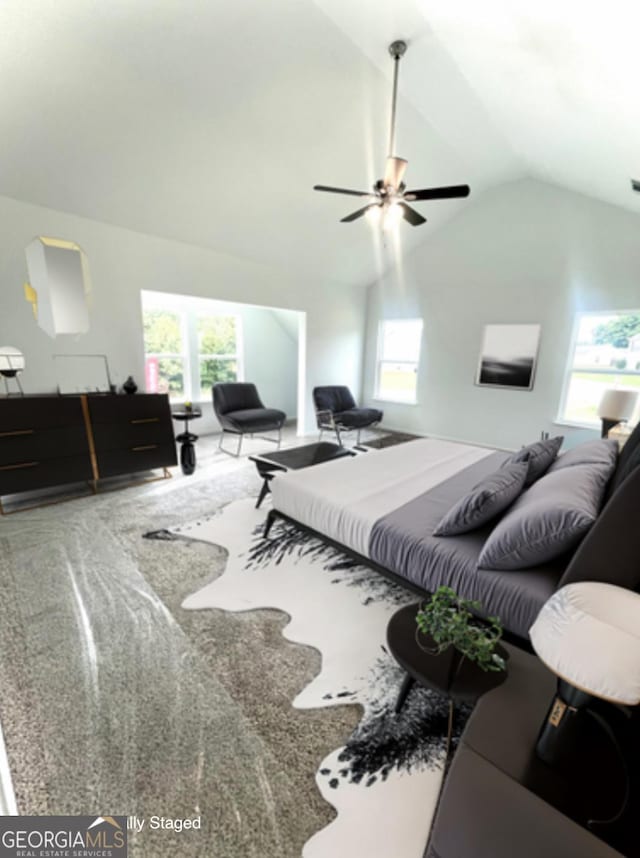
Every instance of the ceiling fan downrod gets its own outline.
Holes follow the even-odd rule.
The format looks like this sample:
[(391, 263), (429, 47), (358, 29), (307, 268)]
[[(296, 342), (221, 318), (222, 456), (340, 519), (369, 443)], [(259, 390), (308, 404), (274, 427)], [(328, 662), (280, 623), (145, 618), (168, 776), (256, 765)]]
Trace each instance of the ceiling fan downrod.
[(399, 69), (399, 61), (405, 53), (407, 49), (407, 43), (402, 40), (396, 40), (389, 45), (389, 51), (394, 61), (394, 72), (392, 98), (389, 142), (388, 157), (394, 157), (395, 143), (396, 107), (397, 99), (397, 92)]

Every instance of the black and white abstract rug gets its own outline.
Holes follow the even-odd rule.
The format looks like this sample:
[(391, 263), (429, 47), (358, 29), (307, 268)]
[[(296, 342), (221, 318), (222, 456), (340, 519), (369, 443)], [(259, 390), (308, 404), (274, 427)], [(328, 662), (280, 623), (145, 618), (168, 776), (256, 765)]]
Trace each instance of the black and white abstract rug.
[(224, 574), (187, 598), (182, 607), (189, 610), (221, 609), (234, 612), (266, 608), (280, 609), (291, 617), (282, 633), (288, 640), (316, 648), (322, 655), (321, 671), (292, 701), (294, 708), (307, 709), (357, 703), (363, 707), (363, 717), (343, 747), (332, 750), (320, 764), (315, 778), (322, 796), (338, 811), (335, 820), (308, 840), (303, 851), (304, 858), (330, 858), (357, 854), (370, 858), (422, 858), (443, 776), (448, 710), (445, 699), (415, 685), (398, 715), (393, 709), (403, 674), (386, 649), (386, 626), (393, 612), (417, 598), (307, 533), (277, 520), (267, 540), (261, 537), (267, 512), (255, 509), (253, 499), (236, 501), (214, 516), (167, 531), (151, 532), (148, 537), (167, 540), (194, 539), (225, 547), (229, 555)]

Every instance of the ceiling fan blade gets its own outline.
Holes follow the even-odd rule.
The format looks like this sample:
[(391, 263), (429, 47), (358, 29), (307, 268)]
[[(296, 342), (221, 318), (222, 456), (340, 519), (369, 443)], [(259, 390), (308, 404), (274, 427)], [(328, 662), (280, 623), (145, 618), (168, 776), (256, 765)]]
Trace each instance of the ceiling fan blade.
[(402, 217), (413, 226), (417, 226), (425, 223), (427, 219), (414, 209), (406, 204), (401, 202), (402, 203), (398, 203), (402, 211)]
[(404, 194), (404, 199), (408, 201), (419, 201), (437, 199), (460, 198), (466, 197), (470, 194), (470, 189), (468, 185), (457, 185), (455, 186), (449, 186), (427, 189), (412, 190), (408, 191)]
[(340, 222), (344, 223), (348, 223), (353, 221), (365, 215), (368, 210), (373, 207), (379, 205), (378, 203), (374, 203), (366, 206), (342, 218)]
[(364, 197), (372, 196), (371, 192), (366, 192), (321, 185), (315, 185), (313, 189), (317, 191), (329, 192), (332, 193)]
[(404, 159), (399, 157), (389, 156), (386, 161), (385, 175), (383, 181), (384, 187), (392, 187), (396, 189), (400, 187), (408, 162)]

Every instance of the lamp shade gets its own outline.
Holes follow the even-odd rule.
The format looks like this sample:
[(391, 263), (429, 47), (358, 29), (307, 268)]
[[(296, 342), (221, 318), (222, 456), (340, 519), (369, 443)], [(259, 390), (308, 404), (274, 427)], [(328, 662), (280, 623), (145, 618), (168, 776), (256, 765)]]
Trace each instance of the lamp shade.
[(598, 416), (603, 419), (619, 421), (626, 421), (631, 417), (635, 409), (638, 397), (638, 393), (635, 391), (619, 389), (607, 389), (603, 395), (598, 408)]
[(14, 377), (25, 368), (25, 360), (24, 356), (19, 349), (9, 346), (4, 346), (0, 348), (0, 375), (7, 377)]
[(599, 698), (623, 705), (637, 705), (640, 701), (640, 595), (624, 588), (599, 582), (578, 582), (564, 587), (554, 593), (542, 608), (529, 633), (532, 646), (543, 663), (556, 675), (578, 689)]

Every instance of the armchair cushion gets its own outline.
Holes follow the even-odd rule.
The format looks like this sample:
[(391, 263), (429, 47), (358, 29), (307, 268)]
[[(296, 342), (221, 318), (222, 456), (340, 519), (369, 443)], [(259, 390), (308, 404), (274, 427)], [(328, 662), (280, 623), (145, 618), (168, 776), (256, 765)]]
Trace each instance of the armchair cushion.
[(348, 386), (330, 386), (316, 387), (313, 391), (313, 397), (316, 410), (328, 410), (334, 412), (343, 412), (357, 407)]
[(260, 398), (255, 385), (251, 383), (216, 383), (212, 389), (214, 411), (223, 429), (240, 434), (267, 431), (281, 428), (286, 418), (286, 414), (280, 410), (271, 408), (265, 408)]
[(314, 388), (313, 397), (319, 428), (333, 428), (334, 422), (342, 428), (353, 429), (365, 428), (381, 421), (384, 413), (378, 409), (357, 407), (354, 399), (348, 387), (335, 385)]
[(214, 408), (217, 416), (246, 409), (260, 409), (264, 407), (254, 384), (250, 383), (236, 382), (232, 383), (215, 383), (212, 389)]
[(286, 417), (285, 413), (277, 409), (263, 408), (249, 408), (225, 413), (221, 421), (224, 428), (241, 433), (249, 433), (263, 431), (278, 428), (283, 424)]
[(350, 428), (364, 428), (382, 420), (383, 412), (377, 409), (365, 408), (355, 408), (338, 412), (334, 412), (333, 416), (335, 421), (341, 425)]

